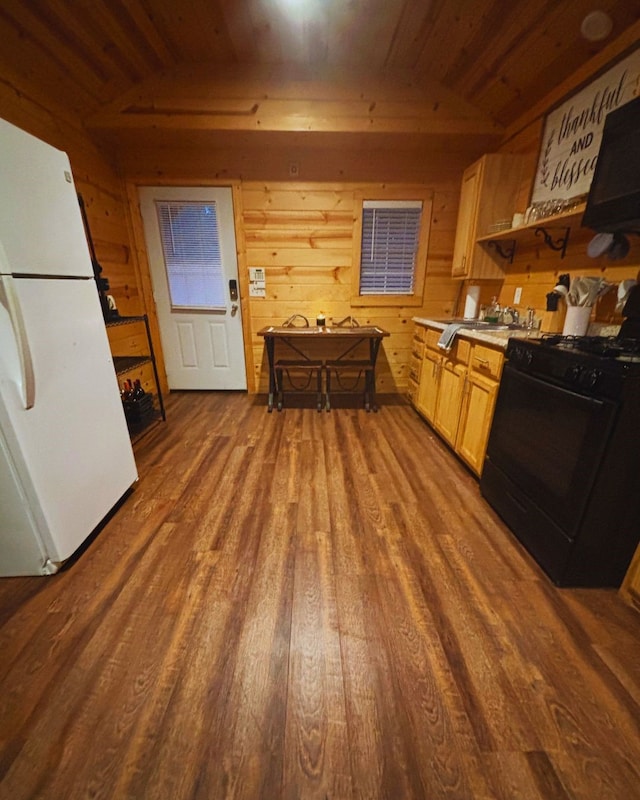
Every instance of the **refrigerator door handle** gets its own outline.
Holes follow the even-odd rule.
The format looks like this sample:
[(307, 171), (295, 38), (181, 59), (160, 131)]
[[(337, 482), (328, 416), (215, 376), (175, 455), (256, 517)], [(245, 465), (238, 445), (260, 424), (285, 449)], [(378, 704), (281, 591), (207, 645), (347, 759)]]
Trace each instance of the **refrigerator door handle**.
[(15, 337), (21, 369), (22, 400), (25, 410), (32, 408), (35, 402), (35, 377), (31, 352), (19, 300), (14, 284), (14, 278), (10, 275), (0, 275), (0, 288), (5, 299)]

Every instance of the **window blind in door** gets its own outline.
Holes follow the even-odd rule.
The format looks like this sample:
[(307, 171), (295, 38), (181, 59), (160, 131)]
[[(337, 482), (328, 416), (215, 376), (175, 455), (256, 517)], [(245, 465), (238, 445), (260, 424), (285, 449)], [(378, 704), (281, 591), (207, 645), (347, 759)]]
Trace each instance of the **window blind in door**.
[(156, 201), (157, 212), (171, 305), (172, 309), (225, 309), (225, 292), (216, 202), (178, 201)]

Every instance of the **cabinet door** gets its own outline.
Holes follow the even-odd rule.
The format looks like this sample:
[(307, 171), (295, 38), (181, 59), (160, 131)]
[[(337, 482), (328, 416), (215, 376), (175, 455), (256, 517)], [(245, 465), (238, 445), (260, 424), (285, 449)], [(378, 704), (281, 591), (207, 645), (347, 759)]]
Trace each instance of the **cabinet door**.
[(492, 224), (505, 219), (511, 220), (517, 204), (520, 189), (523, 161), (521, 156), (502, 154), (489, 154), (484, 156), (466, 170), (463, 177), (452, 268), (452, 276), (456, 278), (504, 279), (505, 259), (496, 252), (476, 242), (479, 237), (487, 235)]
[(633, 558), (624, 580), (623, 584), (620, 591), (625, 600), (640, 610), (640, 545), (639, 545)]
[(463, 177), (454, 248), (452, 273), (454, 277), (466, 278), (469, 274), (475, 237), (476, 204), (480, 189), (482, 162), (478, 161), (466, 170)]
[(419, 412), (430, 422), (434, 422), (441, 364), (441, 357), (433, 351), (425, 349), (423, 361), (420, 374), (420, 380), (417, 398), (416, 406)]
[(435, 427), (446, 441), (451, 445), (455, 445), (460, 417), (466, 373), (466, 368), (458, 363), (447, 360), (441, 368), (435, 419)]
[(470, 371), (468, 376), (464, 399), (462, 406), (459, 431), (455, 449), (460, 456), (472, 469), (479, 476), (481, 475), (486, 451), (490, 428), (496, 401), (499, 383)]

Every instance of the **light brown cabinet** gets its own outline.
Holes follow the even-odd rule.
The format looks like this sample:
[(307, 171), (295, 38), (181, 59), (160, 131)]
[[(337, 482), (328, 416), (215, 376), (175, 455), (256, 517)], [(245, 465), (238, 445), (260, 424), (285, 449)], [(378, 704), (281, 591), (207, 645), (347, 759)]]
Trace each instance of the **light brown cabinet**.
[(487, 154), (466, 169), (463, 176), (453, 258), (452, 277), (463, 279), (500, 279), (504, 277), (505, 259), (486, 243), (478, 243), (477, 239), (490, 233), (489, 226), (501, 220), (511, 219), (515, 210), (522, 179), (523, 157), (504, 154)]
[(479, 477), (482, 471), (504, 358), (502, 349), (460, 338), (456, 339), (453, 348), (446, 355), (436, 347), (441, 334), (441, 330), (427, 327), (424, 334), (424, 348), (418, 390), (413, 404), (418, 411)]
[(467, 370), (465, 364), (446, 358), (442, 364), (440, 374), (440, 383), (438, 399), (436, 407), (435, 427), (444, 439), (455, 449), (464, 391)]
[(419, 388), (415, 405), (418, 410), (430, 423), (435, 424), (435, 419), (436, 403), (438, 394), (439, 384), (439, 372), (441, 364), (441, 357), (436, 353), (430, 350), (425, 349), (421, 370)]
[(465, 400), (462, 408), (459, 429), (459, 434), (456, 444), (456, 451), (477, 475), (481, 475), (487, 447), (489, 432), (499, 385), (497, 381), (487, 379), (471, 371), (467, 377), (465, 392)]
[(410, 402), (415, 406), (417, 402), (424, 351), (424, 344), (425, 328), (415, 324), (414, 329), (409, 367), (408, 386), (407, 392)]
[(640, 611), (640, 547), (639, 545), (633, 558), (624, 580), (620, 591), (625, 600)]
[(470, 351), (470, 342), (457, 338), (452, 349), (446, 354), (436, 346), (441, 334), (441, 330), (426, 328), (424, 355), (417, 403), (416, 407), (450, 445), (455, 446), (464, 388), (464, 383)]

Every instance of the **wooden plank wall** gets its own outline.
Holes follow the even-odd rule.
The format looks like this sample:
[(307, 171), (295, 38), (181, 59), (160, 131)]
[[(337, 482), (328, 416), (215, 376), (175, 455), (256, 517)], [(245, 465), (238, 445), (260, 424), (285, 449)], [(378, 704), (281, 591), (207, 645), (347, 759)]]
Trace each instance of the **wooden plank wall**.
[[(230, 152), (181, 145), (178, 140), (172, 148), (124, 154), (119, 165), (88, 135), (81, 123), (23, 76), (7, 75), (0, 85), (0, 116), (68, 152), (78, 187), (84, 197), (98, 257), (111, 284), (111, 290), (122, 314), (149, 313), (161, 377), (165, 374), (144, 252), (132, 231), (128, 213), (136, 202), (133, 184), (233, 182), (238, 209), (236, 220), (241, 257), (241, 287), (246, 284), (248, 267), (261, 265), (267, 268), (267, 298), (248, 301), (247, 348), (253, 356), (254, 374), (249, 379), (250, 391), (265, 389), (265, 373), (262, 343), (255, 335), (264, 322), (281, 321), (296, 311), (312, 317), (320, 310), (335, 318), (352, 313), (360, 322), (377, 321), (392, 331), (392, 337), (385, 341), (380, 376), (381, 391), (404, 391), (409, 354), (411, 316), (447, 316), (454, 308), (459, 285), (449, 277), (461, 173), (471, 160), (459, 151), (450, 153), (390, 150), (387, 156), (379, 150), (305, 149), (299, 139), (295, 150), (239, 146)], [(427, 281), (422, 308), (367, 309), (351, 307), (350, 298), (354, 192), (376, 180), (385, 180), (387, 186), (401, 188), (410, 180), (433, 190), (433, 216), (427, 261)], [(532, 305), (541, 315), (546, 293), (552, 289), (560, 273), (601, 274), (613, 282), (636, 276), (640, 263), (640, 239), (633, 237), (631, 253), (624, 261), (592, 260), (585, 255), (590, 232), (573, 230), (565, 260), (539, 242), (518, 250), (513, 264), (507, 267), (504, 283), (483, 285), (482, 302), (498, 291), (501, 304), (512, 305), (514, 288), (522, 287), (521, 311)], [(536, 117), (528, 115), (526, 124), (504, 143), (502, 150), (526, 155), (530, 169), (529, 179), (523, 183), (518, 210), (526, 209), (536, 163), (544, 109), (540, 108)], [(288, 183), (286, 173), (292, 159), (299, 163), (301, 180)], [(129, 181), (127, 196), (119, 170)], [(575, 81), (588, 79), (581, 73)]]
[(76, 187), (83, 197), (98, 260), (110, 282), (110, 293), (115, 297), (120, 313), (135, 315), (143, 312), (144, 307), (138, 291), (138, 283), (130, 245), (124, 187), (116, 166), (90, 138), (80, 122), (69, 113), (53, 105), (44, 105), (37, 88), (2, 80), (0, 84), (0, 117), (69, 154)]
[[(629, 240), (631, 245), (630, 252), (625, 259), (614, 261), (605, 256), (594, 259), (587, 256), (587, 245), (594, 235), (593, 231), (574, 225), (571, 229), (565, 257), (552, 250), (539, 238), (531, 237), (525, 245), (519, 244), (512, 264), (506, 266), (504, 279), (499, 294), (499, 300), (502, 305), (514, 305), (514, 291), (517, 286), (523, 288), (519, 309), (524, 312), (529, 307), (534, 307), (539, 318), (545, 310), (546, 295), (556, 285), (559, 274), (568, 273), (573, 277), (586, 276), (603, 277), (612, 284), (617, 284), (626, 279), (637, 279), (640, 268), (640, 237), (631, 236)], [(516, 211), (524, 212), (528, 206), (537, 165), (544, 118), (539, 117), (508, 138), (501, 148), (503, 152), (518, 153), (526, 156), (527, 164)], [(592, 320), (620, 324), (621, 318), (613, 309), (614, 290), (594, 309)]]
[(148, 313), (156, 354), (159, 358), (159, 371), (163, 390), (167, 391), (158, 329), (153, 305), (146, 302), (142, 292), (139, 264), (130, 233), (129, 209), (125, 185), (116, 162), (87, 133), (82, 123), (69, 112), (55, 104), (51, 97), (44, 96), (40, 87), (26, 83), (23, 76), (4, 76), (0, 84), (0, 117), (69, 154), (76, 189), (83, 197), (97, 259), (110, 283), (109, 293), (114, 297), (120, 314), (124, 316)]
[(256, 391), (266, 391), (267, 377), (263, 340), (255, 334), (263, 326), (282, 322), (297, 312), (313, 321), (319, 311), (335, 322), (351, 314), (362, 324), (379, 324), (392, 334), (384, 343), (379, 363), (378, 388), (380, 392), (403, 391), (406, 386), (412, 331), (411, 318), (416, 315), (441, 317), (451, 313), (459, 286), (449, 276), (457, 211), (458, 191), (457, 182), (433, 185), (434, 202), (427, 261), (427, 273), (423, 304), (419, 307), (373, 307), (353, 306), (351, 300), (351, 281), (355, 203), (354, 194), (360, 190), (376, 188), (362, 184), (320, 184), (246, 182), (242, 184), (242, 223), (246, 252), (246, 268), (263, 267), (266, 271), (266, 298), (250, 298), (250, 317), (255, 375), (254, 382)]

